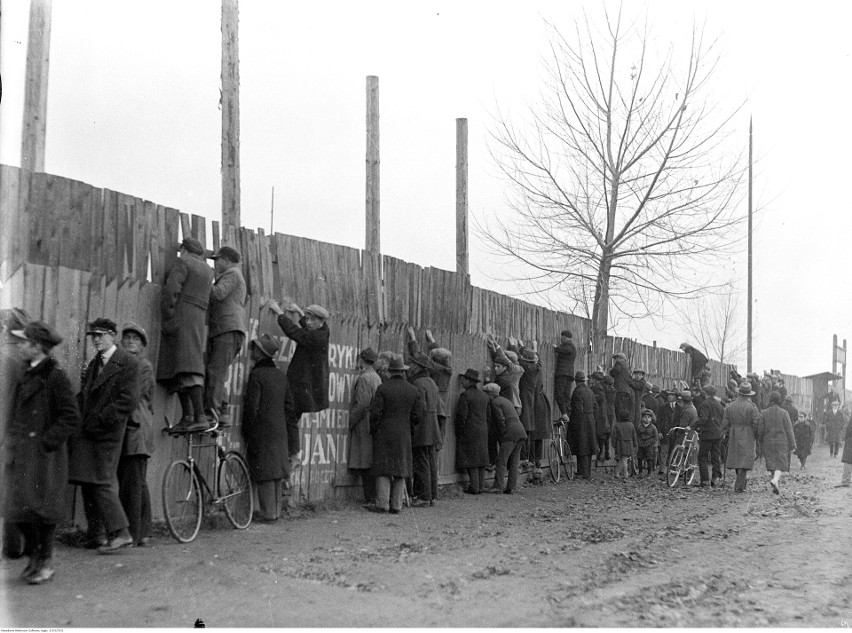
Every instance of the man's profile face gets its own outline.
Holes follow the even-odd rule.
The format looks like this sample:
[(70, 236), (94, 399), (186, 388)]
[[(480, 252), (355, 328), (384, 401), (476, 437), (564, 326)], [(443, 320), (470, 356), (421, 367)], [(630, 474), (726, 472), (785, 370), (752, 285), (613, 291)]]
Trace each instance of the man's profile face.
[(108, 332), (103, 333), (95, 333), (91, 335), (92, 341), (95, 348), (100, 352), (105, 352), (113, 346), (115, 340), (115, 336)]
[(323, 320), (310, 313), (306, 313), (304, 317), (305, 325), (306, 329), (311, 330), (316, 330), (320, 328), (323, 324)]

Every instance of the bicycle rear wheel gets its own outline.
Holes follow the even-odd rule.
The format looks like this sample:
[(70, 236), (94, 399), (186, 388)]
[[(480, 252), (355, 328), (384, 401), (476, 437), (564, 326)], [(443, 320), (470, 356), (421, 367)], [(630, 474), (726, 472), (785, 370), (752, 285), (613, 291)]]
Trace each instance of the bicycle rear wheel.
[(683, 469), (683, 446), (676, 446), (673, 450), (667, 466), (667, 483), (669, 487), (674, 487), (676, 484), (680, 476)]
[(559, 452), (557, 447), (556, 440), (550, 440), (548, 447), (548, 466), (551, 478), (554, 483), (558, 483), (560, 480), (560, 463)]
[(217, 495), (222, 502), (227, 518), (236, 529), (246, 529), (251, 522), (253, 510), (253, 499), (252, 488), (248, 468), (242, 456), (238, 452), (231, 451), (226, 453), (219, 464), (217, 479)]
[(688, 456), (687, 461), (684, 467), (684, 483), (687, 487), (693, 484), (699, 471), (697, 460), (697, 450), (691, 449)]
[(191, 465), (184, 461), (177, 461), (170, 464), (165, 473), (162, 484), (162, 503), (165, 520), (169, 531), (176, 540), (183, 543), (188, 543), (196, 537), (200, 528), (203, 510), (201, 489)]
[(575, 475), (575, 468), (573, 456), (568, 442), (562, 437), (561, 442), (562, 451), (561, 454), (561, 464), (566, 477), (569, 481), (574, 479)]

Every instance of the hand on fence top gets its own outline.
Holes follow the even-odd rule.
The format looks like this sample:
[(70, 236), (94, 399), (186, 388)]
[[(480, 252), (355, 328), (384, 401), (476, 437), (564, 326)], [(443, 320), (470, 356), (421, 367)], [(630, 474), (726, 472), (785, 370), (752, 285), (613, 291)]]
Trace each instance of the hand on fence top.
[(435, 340), (430, 330), (426, 329), (425, 333), (426, 337), (427, 340), (430, 344), (435, 342)]
[(409, 340), (416, 340), (416, 336), (413, 327), (409, 326), (407, 329), (407, 333), (409, 338)]
[(302, 316), (304, 316), (304, 313), (300, 307), (295, 303), (291, 303), (289, 307), (288, 307), (286, 311), (288, 312), (292, 312), (297, 313)]
[(271, 298), (262, 300), (261, 307), (265, 306), (278, 315), (283, 314), (283, 311), (276, 300)]

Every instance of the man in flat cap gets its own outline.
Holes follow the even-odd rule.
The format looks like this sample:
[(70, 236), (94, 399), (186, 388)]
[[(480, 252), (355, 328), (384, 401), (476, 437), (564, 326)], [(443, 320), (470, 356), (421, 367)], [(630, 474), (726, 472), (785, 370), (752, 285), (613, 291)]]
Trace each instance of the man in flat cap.
[(20, 577), (30, 584), (41, 584), (53, 578), (53, 541), (57, 525), (65, 516), (64, 502), (68, 476), (67, 440), (79, 429), (80, 414), (70, 382), (50, 352), (62, 339), (49, 325), (38, 321), (27, 324), (22, 330), (11, 330), (10, 335), (19, 342), (19, 356), (24, 362), (25, 369), (11, 402), (12, 412), (3, 441), (7, 452), (3, 477), (3, 516), (8, 525), (14, 524), (17, 532), (23, 535), (30, 560)]
[(562, 416), (570, 413), (570, 401), (574, 379), (574, 367), (577, 351), (572, 339), (572, 332), (567, 329), (561, 332), (559, 346), (553, 346), (556, 360), (555, 367), (554, 398)]
[(139, 400), (139, 363), (131, 354), (116, 345), (117, 325), (107, 318), (99, 318), (89, 324), (88, 333), (97, 352), (83, 373), (78, 401), (82, 416), (82, 432), (69, 441), (70, 483), (80, 484), (88, 528), (89, 546), (97, 546), (102, 542), (101, 529), (105, 529), (107, 538), (99, 548), (101, 553), (109, 553), (134, 543), (128, 529), (129, 523), (120, 501), (117, 471), (127, 423)]
[(294, 404), (288, 424), (290, 459), (295, 459), (300, 450), (299, 421), (303, 413), (318, 412), (328, 408), (329, 374), (328, 350), (329, 346), (330, 332), (327, 322), (329, 315), (328, 311), (321, 306), (314, 304), (303, 310), (293, 302), (285, 312), (274, 299), (267, 304), (278, 316), (277, 322), (286, 335), (298, 345), (287, 370), (287, 378)]
[(372, 472), (372, 437), (370, 431), (370, 405), (375, 392), (382, 381), (373, 366), (379, 356), (370, 346), (359, 352), (358, 361), (359, 372), (352, 387), (352, 397), (350, 405), (349, 426), (349, 440), (347, 464), (350, 471), (354, 476), (360, 476), (366, 504), (374, 504), (376, 499), (375, 478)]
[(179, 246), (180, 256), (174, 261), (166, 276), (161, 295), (162, 332), (157, 370), (157, 381), (163, 384), (169, 392), (178, 394), (182, 412), (181, 419), (174, 429), (189, 432), (205, 431), (210, 427), (203, 405), (203, 394), (205, 375), (204, 353), (206, 341), (205, 333), (207, 312), (214, 273), (204, 259), (204, 248), (196, 238), (186, 237)]
[(226, 426), (230, 421), (225, 400), (225, 382), (229, 366), (239, 352), (245, 339), (246, 323), (245, 305), (246, 297), (246, 283), (240, 268), (240, 253), (230, 246), (222, 246), (213, 256), (215, 263), (215, 282), (211, 290), (208, 311), (208, 334), (206, 358), (206, 371), (204, 395), (204, 409), (213, 420), (220, 420), (220, 426)]

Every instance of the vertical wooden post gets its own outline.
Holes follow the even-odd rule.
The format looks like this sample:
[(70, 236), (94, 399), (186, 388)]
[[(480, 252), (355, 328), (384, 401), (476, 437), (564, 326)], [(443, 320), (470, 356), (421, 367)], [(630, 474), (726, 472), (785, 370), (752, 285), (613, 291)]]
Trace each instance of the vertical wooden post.
[(366, 87), (366, 219), (366, 250), (375, 253), (381, 253), (380, 240), (380, 151), (379, 118), (379, 78), (375, 76), (368, 76)]
[(50, 0), (31, 0), (29, 23), (29, 38), (27, 51), (21, 163), (23, 169), (39, 172), (44, 172), (48, 82), (50, 38), (52, 5)]
[(842, 402), (845, 407), (846, 403), (846, 379), (847, 369), (846, 371), (847, 363), (847, 341), (845, 338), (843, 341), (843, 368), (842, 372), (843, 380), (842, 384), (843, 384), (842, 390), (843, 390)]
[(469, 275), (468, 228), (468, 122), (466, 118), (457, 118), (456, 123), (456, 247), (457, 272)]
[(221, 95), (220, 102), (222, 114), (221, 166), (222, 180), (222, 234), (227, 235), (227, 227), (240, 228), (240, 170), (239, 147), (240, 118), (239, 103), (239, 64), (238, 31), (239, 8), (238, 0), (222, 0), (221, 19), (222, 50), (221, 55)]
[(749, 154), (748, 177), (748, 278), (747, 299), (748, 303), (747, 310), (747, 372), (752, 373), (752, 337), (753, 315), (753, 253), (752, 234), (753, 230), (752, 197), (752, 186), (753, 182), (752, 165), (752, 150), (753, 146), (752, 135), (752, 121), (750, 116), (749, 131)]

